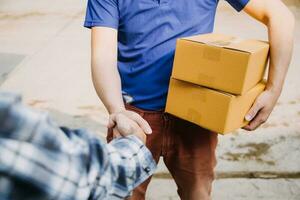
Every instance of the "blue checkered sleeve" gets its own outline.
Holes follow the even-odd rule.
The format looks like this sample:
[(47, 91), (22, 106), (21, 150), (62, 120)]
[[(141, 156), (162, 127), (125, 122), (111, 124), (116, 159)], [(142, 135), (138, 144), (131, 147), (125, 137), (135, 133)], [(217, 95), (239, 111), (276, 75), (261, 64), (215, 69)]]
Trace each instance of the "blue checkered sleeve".
[(21, 100), (19, 96), (8, 93), (0, 92), (0, 199), (68, 199), (72, 200), (91, 199), (122, 199), (130, 195), (131, 190), (148, 178), (155, 171), (156, 165), (150, 152), (140, 140), (135, 136), (122, 137), (114, 140), (109, 144), (105, 144), (94, 135), (83, 129), (72, 130), (65, 127), (59, 127), (44, 113), (34, 111), (21, 104)]

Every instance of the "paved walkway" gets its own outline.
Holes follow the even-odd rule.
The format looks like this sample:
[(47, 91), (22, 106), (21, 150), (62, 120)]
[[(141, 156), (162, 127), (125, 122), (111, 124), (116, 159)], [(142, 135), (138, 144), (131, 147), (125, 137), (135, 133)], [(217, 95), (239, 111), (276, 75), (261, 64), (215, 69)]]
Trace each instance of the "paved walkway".
[[(86, 2), (81, 0), (28, 0), (20, 2), (15, 0), (0, 0), (0, 85), (0, 89), (19, 92), (23, 95), (25, 103), (35, 108), (48, 111), (61, 124), (73, 127), (87, 127), (103, 137), (106, 130), (107, 113), (94, 91), (90, 77), (90, 32), (82, 27)], [(235, 199), (263, 199), (267, 200), (286, 199), (300, 199), (300, 112), (299, 71), (300, 59), (296, 56), (300, 51), (300, 37), (295, 40), (295, 52), (283, 93), (273, 113), (267, 123), (258, 130), (250, 134), (240, 130), (228, 136), (220, 136), (220, 142), (218, 146), (218, 165), (216, 170), (218, 178), (214, 185), (213, 193), (214, 199), (220, 200)], [(243, 38), (255, 38), (266, 39), (267, 35), (264, 27), (242, 13), (238, 14), (222, 3), (217, 16), (215, 30), (219, 32), (237, 35)], [(151, 200), (178, 199), (175, 184), (171, 178), (162, 162), (150, 186), (147, 199)], [(300, 19), (300, 7), (296, 6), (296, 1), (290, 1), (289, 6), (296, 15)], [(300, 21), (298, 19), (296, 35), (300, 36)]]

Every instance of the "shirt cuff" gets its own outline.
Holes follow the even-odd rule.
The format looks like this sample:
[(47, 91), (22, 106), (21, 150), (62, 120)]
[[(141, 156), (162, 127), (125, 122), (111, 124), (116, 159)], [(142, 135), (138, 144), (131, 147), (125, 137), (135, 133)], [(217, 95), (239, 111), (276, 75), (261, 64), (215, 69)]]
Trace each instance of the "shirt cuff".
[(125, 142), (130, 143), (126, 146), (130, 146), (131, 149), (135, 152), (136, 152), (139, 162), (140, 160), (141, 167), (142, 167), (144, 171), (144, 175), (141, 175), (141, 180), (140, 180), (136, 183), (134, 187), (138, 185), (148, 178), (149, 176), (153, 174), (156, 169), (156, 163), (154, 159), (153, 158), (152, 154), (149, 150), (144, 144), (137, 136), (133, 135), (130, 135), (126, 137), (121, 137), (113, 140), (111, 144), (115, 144), (122, 140), (126, 139), (127, 141)]
[(156, 169), (156, 164), (155, 160), (154, 160), (151, 152), (150, 151), (138, 137), (134, 135), (132, 135), (125, 137), (128, 139), (137, 145), (135, 146), (140, 148), (138, 155), (139, 160), (140, 160), (145, 173), (146, 174), (145, 177), (140, 177), (144, 180), (140, 180), (137, 184), (136, 182), (136, 186), (145, 181), (149, 176), (153, 174)]
[(132, 170), (140, 169), (140, 172), (137, 172), (137, 179), (128, 185), (128, 190), (130, 191), (132, 190), (142, 183), (147, 179), (155, 172), (156, 168), (156, 163), (154, 159), (153, 158), (152, 154), (149, 150), (144, 144), (138, 137), (134, 135), (129, 135), (131, 136), (124, 137), (120, 137), (111, 141), (110, 144), (121, 151), (125, 155), (133, 155), (135, 156), (138, 163), (137, 162), (138, 165)]

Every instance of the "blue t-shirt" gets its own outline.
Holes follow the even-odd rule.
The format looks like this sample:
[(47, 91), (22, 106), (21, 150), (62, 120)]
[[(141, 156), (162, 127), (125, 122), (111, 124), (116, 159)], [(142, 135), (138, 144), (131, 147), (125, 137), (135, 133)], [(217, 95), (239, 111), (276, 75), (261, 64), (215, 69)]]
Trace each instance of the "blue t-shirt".
[[(120, 74), (123, 94), (127, 99), (131, 100), (133, 105), (146, 110), (157, 110), (164, 109), (173, 62), (175, 47), (177, 38), (199, 34), (212, 32), (213, 30), (216, 8), (219, 0), (89, 0), (88, 3), (84, 26), (90, 28), (96, 26), (102, 26), (118, 29), (118, 69)], [(226, 0), (238, 11), (242, 10), (249, 0)]]

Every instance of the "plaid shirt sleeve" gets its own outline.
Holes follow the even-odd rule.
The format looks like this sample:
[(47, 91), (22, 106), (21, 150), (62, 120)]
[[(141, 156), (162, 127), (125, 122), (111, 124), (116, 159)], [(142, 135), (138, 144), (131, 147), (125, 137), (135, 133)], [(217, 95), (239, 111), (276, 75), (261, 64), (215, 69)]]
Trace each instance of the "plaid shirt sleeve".
[(132, 136), (115, 139), (110, 144), (105, 144), (92, 134), (83, 129), (71, 130), (67, 128), (58, 127), (45, 113), (36, 112), (22, 105), (20, 97), (9, 93), (0, 92), (0, 200), (13, 199), (66, 199), (70, 200), (93, 199), (122, 199), (130, 195), (130, 191), (154, 173), (156, 165), (150, 152), (136, 136)]

